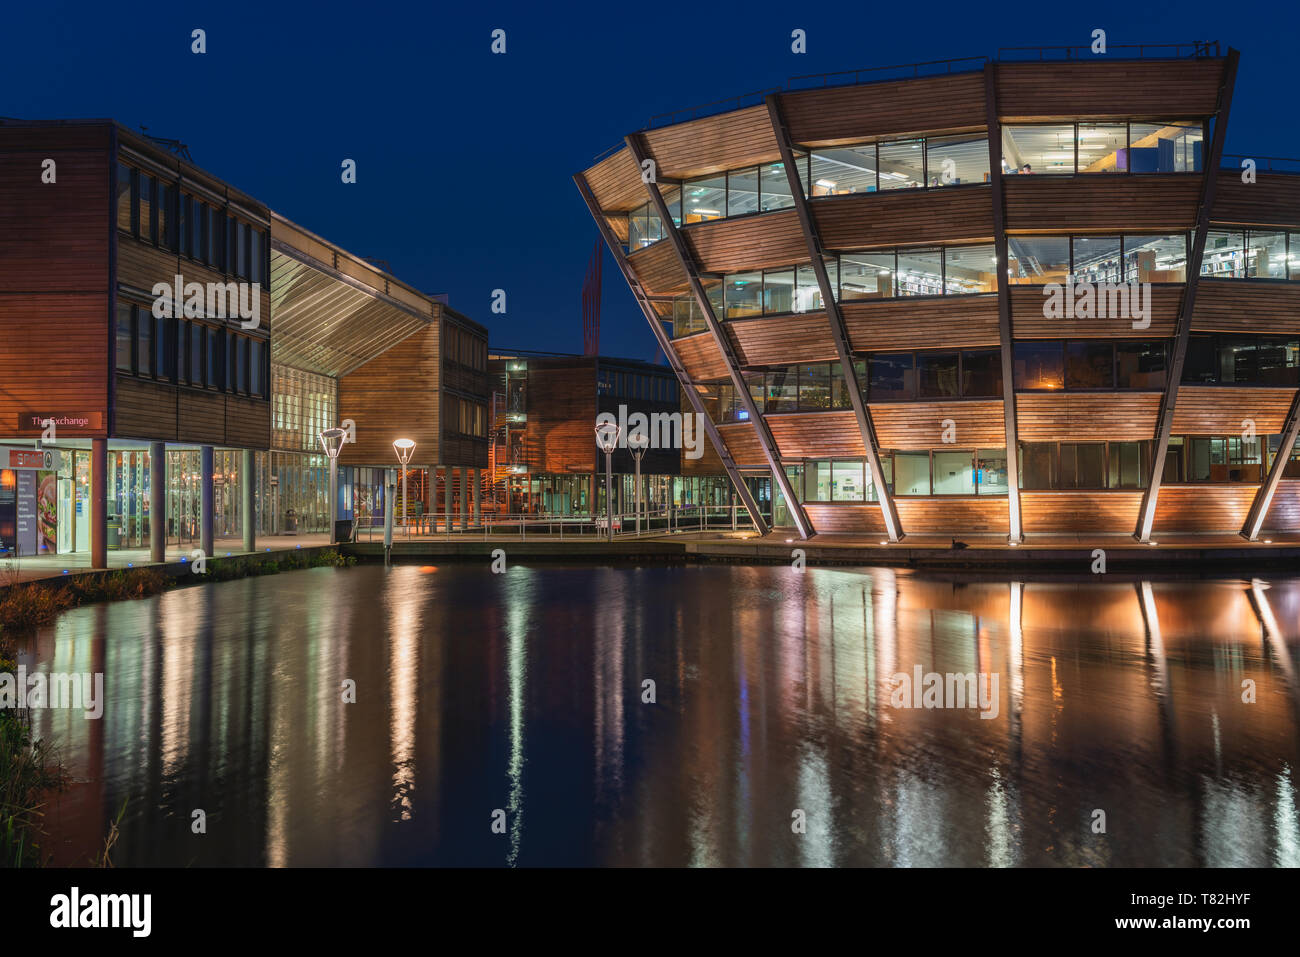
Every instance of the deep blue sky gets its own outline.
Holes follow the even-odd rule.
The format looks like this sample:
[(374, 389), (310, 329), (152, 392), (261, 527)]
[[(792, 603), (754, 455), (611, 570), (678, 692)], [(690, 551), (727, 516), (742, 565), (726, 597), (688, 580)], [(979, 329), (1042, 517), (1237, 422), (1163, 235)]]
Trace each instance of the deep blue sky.
[[(264, 3), (9, 4), (0, 36), (0, 114), (24, 118), (106, 117), (187, 143), (196, 163), (355, 254), (386, 259), (396, 276), (429, 293), (447, 292), (453, 306), (489, 327), (493, 347), (581, 351), (581, 283), (596, 233), (570, 176), (655, 114), (781, 84), (794, 75), (995, 53), (1000, 46), (1087, 45), (1093, 28), (1106, 28), (1109, 43), (1218, 40), (1243, 52), (1226, 151), (1300, 157), (1294, 81), (1300, 18), (1293, 1), (1259, 5), (1191, 2), (1125, 4), (991, 3), (872, 5), (761, 3), (664, 7), (639, 2), (482, 4)], [(606, 253), (602, 353), (653, 358), (655, 342)], [(790, 31), (798, 26), (808, 32), (808, 53), (790, 52)], [(207, 30), (208, 54), (190, 54), (190, 30)], [(358, 184), (340, 183), (342, 158), (358, 161)], [(507, 290), (508, 314), (490, 314), (491, 290)], [(490, 54), (490, 32), (507, 30), (508, 54)]]

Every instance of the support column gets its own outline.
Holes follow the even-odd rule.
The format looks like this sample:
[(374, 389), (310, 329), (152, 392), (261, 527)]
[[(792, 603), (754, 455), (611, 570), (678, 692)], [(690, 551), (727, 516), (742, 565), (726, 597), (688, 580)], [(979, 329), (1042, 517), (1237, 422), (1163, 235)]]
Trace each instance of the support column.
[(660, 349), (678, 378), (679, 383), (697, 418), (701, 422), (727, 473), (733, 492), (741, 498), (758, 533), (764, 536), (770, 528), (761, 516), (756, 502), (744, 482), (729, 451), (715, 424), (706, 412), (698, 391), (663, 327), (662, 319), (655, 310), (640, 281), (631, 267), (620, 242), (613, 233), (583, 174), (574, 175), (574, 181), (581, 194), (598, 229), (652, 330)]
[(481, 484), (481, 470), (475, 467), (472, 471), (473, 522), (476, 527), (482, 525), (481, 499), (482, 495)]
[(150, 494), (149, 498), (150, 520), (150, 561), (156, 563), (166, 562), (166, 458), (165, 443), (153, 441), (150, 445)]
[(200, 548), (206, 557), (214, 557), (214, 521), (213, 446), (203, 444), (200, 451), (201, 458), (200, 471), (201, 501), (200, 524)]
[[(1271, 466), (1266, 479), (1257, 492), (1240, 534), (1248, 540), (1256, 541), (1261, 528), (1286, 467), (1300, 430), (1300, 390), (1293, 399), (1284, 425), (1277, 456)], [(1259, 436), (1261, 451), (1266, 462), (1267, 450), (1267, 436)]]
[(90, 530), (89, 538), (91, 567), (99, 569), (107, 568), (107, 438), (103, 439), (92, 439), (90, 463), (90, 506), (89, 510)]
[(256, 526), (255, 493), (256, 485), (255, 456), (252, 450), (246, 449), (242, 451), (240, 472), (243, 543), (243, 550), (248, 553), (256, 550)]
[(1179, 314), (1172, 355), (1167, 372), (1168, 376), (1154, 440), (1152, 470), (1141, 504), (1135, 538), (1144, 543), (1150, 540), (1174, 417), (1176, 400), (1187, 352), (1201, 267), (1223, 150), (1239, 55), (1235, 49), (1229, 47), (1219, 89), (1211, 145), (1205, 160), (1197, 219), (1192, 245), (1187, 257), (1185, 290)]
[(459, 520), (459, 527), (462, 532), (467, 529), (468, 504), (467, 500), (468, 488), (468, 469), (463, 467), (457, 470), (459, 474), (459, 500), (458, 504)]

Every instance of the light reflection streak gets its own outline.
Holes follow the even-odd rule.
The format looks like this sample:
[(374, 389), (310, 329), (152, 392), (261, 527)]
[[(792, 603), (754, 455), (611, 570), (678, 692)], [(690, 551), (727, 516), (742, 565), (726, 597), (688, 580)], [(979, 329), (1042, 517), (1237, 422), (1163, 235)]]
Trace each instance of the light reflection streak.
[(421, 600), (418, 592), (412, 590), (395, 597), (390, 609), (389, 624), (390, 739), (392, 766), (392, 805), (399, 821), (410, 821), (413, 811), (412, 793), (415, 789), (416, 721), (418, 706), (419, 645)]
[(507, 771), (509, 786), (507, 811), (510, 845), (507, 862), (512, 867), (517, 865), (522, 839), (524, 749), (525, 745), (524, 713), (526, 696), (528, 629), (533, 611), (532, 571), (525, 567), (516, 567), (507, 572), (510, 577), (524, 579), (517, 587), (509, 589), (507, 621), (507, 675), (509, 718), (509, 757)]

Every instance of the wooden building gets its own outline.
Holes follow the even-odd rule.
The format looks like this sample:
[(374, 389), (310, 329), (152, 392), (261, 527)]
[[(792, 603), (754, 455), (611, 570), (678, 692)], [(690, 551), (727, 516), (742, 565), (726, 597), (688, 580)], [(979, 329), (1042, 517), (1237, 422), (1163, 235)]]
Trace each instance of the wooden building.
[(1029, 532), (1129, 532), (1143, 542), (1174, 532), (1259, 534), (1300, 527), (1300, 462), (1294, 461), (1300, 352), (1300, 175), (1260, 165), (1252, 181), (1223, 150), (1239, 55), (1214, 43), (1062, 55), (952, 61), (791, 81), (787, 89), (735, 102), (734, 109), (635, 131), (574, 180), (694, 408), (709, 415), (713, 460), (767, 527), (789, 525), (803, 535), (844, 531), (896, 541), (908, 534), (998, 533), (1017, 543)]

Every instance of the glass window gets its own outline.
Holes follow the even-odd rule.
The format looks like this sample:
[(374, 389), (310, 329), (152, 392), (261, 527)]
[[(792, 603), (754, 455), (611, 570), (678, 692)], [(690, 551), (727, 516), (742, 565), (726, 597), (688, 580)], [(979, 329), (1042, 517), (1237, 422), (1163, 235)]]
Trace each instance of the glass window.
[(136, 315), (136, 329), (137, 349), (136, 370), (138, 374), (150, 376), (154, 375), (154, 327), (155, 319), (148, 307), (137, 307), (135, 311)]
[(163, 317), (157, 320), (155, 342), (155, 368), (157, 376), (161, 379), (172, 380), (175, 376), (175, 357), (176, 319)]
[(1008, 238), (1010, 283), (1015, 284), (1034, 284), (1065, 283), (1070, 267), (1070, 237), (1040, 237), (1012, 236)]
[(802, 365), (799, 370), (799, 406), (802, 411), (815, 411), (831, 409), (832, 383), (829, 364)]
[(1072, 174), (1075, 170), (1075, 134), (1073, 124), (1054, 124), (1054, 125), (1008, 126), (1003, 128), (1003, 161), (1004, 174)]
[(628, 247), (631, 252), (651, 243), (648, 234), (648, 219), (649, 205), (648, 203), (628, 212)]
[(916, 296), (939, 295), (943, 294), (942, 270), (943, 250), (937, 249), (907, 249), (899, 250), (897, 255), (896, 294), (900, 296)]
[(1166, 381), (1166, 349), (1164, 341), (1119, 340), (1115, 345), (1117, 373), (1116, 386), (1121, 389), (1163, 389)]
[(181, 255), (191, 256), (193, 248), (191, 244), (192, 226), (194, 218), (193, 199), (187, 194), (179, 193), (178, 218), (179, 251)]
[(204, 385), (204, 365), (203, 361), (204, 325), (192, 324), (190, 328), (190, 351), (189, 380), (191, 385), (200, 386)]
[(1290, 386), (1295, 387), (1300, 381), (1297, 377), (1298, 365), (1300, 361), (1300, 340), (1265, 336), (1260, 338), (1257, 356), (1257, 382), (1262, 385)]
[(1150, 442), (1133, 442), (1109, 442), (1108, 487), (1115, 489), (1136, 489), (1145, 487), (1145, 477), (1148, 467)]
[(1021, 473), (1021, 487), (1027, 490), (1044, 490), (1058, 487), (1057, 448), (1055, 443), (1027, 443), (1021, 443), (1020, 467)]
[[(249, 391), (252, 395), (259, 396), (264, 395), (264, 385), (262, 371), (262, 344), (260, 340), (252, 339), (249, 342)], [(477, 431), (471, 434), (479, 434)]]
[(221, 233), (221, 228), (225, 220), (218, 209), (210, 207), (205, 207), (206, 234), (205, 247), (207, 251), (207, 263), (217, 268), (221, 268), (222, 263), (223, 243)]
[(1200, 275), (1216, 278), (1246, 278), (1245, 242), (1244, 230), (1220, 230), (1212, 229), (1208, 231)]
[(250, 231), (250, 259), (249, 278), (250, 282), (259, 283), (263, 282), (264, 233), (260, 230), (253, 227)]
[[(794, 311), (801, 312), (817, 311), (824, 308), (820, 286), (817, 280), (812, 264), (798, 266), (796, 273), (796, 287), (794, 307)], [(835, 271), (828, 266), (829, 278), (833, 289), (835, 282)]]
[(897, 451), (893, 453), (895, 493), (899, 495), (930, 495), (930, 457), (928, 452), (909, 452)]
[(725, 315), (727, 319), (741, 318), (761, 315), (763, 308), (763, 273), (755, 271), (727, 276), (724, 282)]
[(869, 373), (868, 396), (870, 401), (883, 401), (915, 398), (916, 389), (913, 356), (910, 352), (899, 354), (879, 354), (869, 357)]
[(954, 397), (959, 395), (958, 380), (958, 353), (918, 353), (916, 357), (916, 375), (920, 397)]
[(1105, 443), (1060, 443), (1060, 488), (1100, 489), (1105, 487)]
[(1130, 123), (1129, 168), (1132, 173), (1196, 172), (1202, 169), (1203, 131), (1201, 124), (1190, 121)]
[(1215, 336), (1211, 335), (1192, 333), (1190, 337), (1182, 378), (1183, 383), (1213, 383), (1217, 377), (1217, 366)]
[(759, 211), (759, 175), (757, 167), (731, 171), (727, 175), (727, 216), (743, 215)]
[(237, 391), (245, 395), (248, 391), (249, 341), (246, 337), (236, 337), (237, 360), (236, 375)]
[(1288, 249), (1288, 278), (1291, 280), (1300, 280), (1300, 232), (1289, 232)]
[(1128, 128), (1126, 123), (1079, 123), (1077, 127), (1077, 160), (1079, 173), (1103, 173), (1127, 172), (1127, 145)]
[(878, 147), (879, 187), (881, 191), (919, 187), (925, 184), (924, 150), (924, 140), (919, 139), (879, 143)]
[(832, 497), (834, 501), (864, 501), (866, 497), (866, 484), (864, 480), (864, 460), (835, 460), (832, 465)]
[[(830, 367), (830, 371), (832, 390), (832, 407), (838, 409), (847, 409), (852, 408), (852, 399), (849, 380), (844, 374), (843, 368), (840, 363), (832, 363)], [(859, 381), (865, 377), (865, 362), (855, 362), (855, 372), (860, 376)]]
[(937, 187), (989, 182), (989, 156), (987, 135), (981, 133), (929, 138), (926, 145), (928, 186)]
[(765, 411), (769, 413), (796, 412), (798, 408), (797, 370), (793, 368), (788, 370), (784, 369), (767, 372), (766, 378)]
[(972, 451), (935, 450), (932, 455), (933, 473), (933, 495), (974, 495), (976, 490)]
[(877, 161), (875, 144), (865, 144), (860, 146), (822, 149), (814, 151), (811, 155), (811, 186), (810, 195), (814, 197), (873, 192), (877, 189)]
[(687, 181), (683, 185), (683, 222), (687, 225), (721, 218), (726, 212), (726, 174), (715, 175)]
[(962, 396), (1001, 396), (1002, 382), (1000, 360), (1000, 351), (996, 349), (966, 351), (962, 353)]
[(1286, 262), (1286, 232), (1249, 230), (1247, 234), (1246, 265), (1248, 278), (1264, 278), (1283, 279), (1287, 278)]
[(997, 291), (996, 258), (995, 245), (948, 247), (944, 249), (944, 293), (948, 295), (990, 293)]
[(1218, 381), (1223, 384), (1236, 383), (1252, 383), (1257, 380), (1258, 341), (1256, 336), (1222, 335), (1218, 337)]
[(891, 298), (894, 294), (893, 276), (895, 267), (895, 259), (893, 251), (879, 253), (846, 253), (839, 257), (840, 301), (882, 298)]
[(119, 302), (117, 306), (116, 319), (116, 367), (118, 371), (130, 373), (133, 368), (133, 337), (134, 309), (130, 304)]
[(976, 471), (977, 493), (995, 495), (1009, 493), (1008, 467), (1006, 448), (1000, 449), (979, 449), (976, 454)]
[(783, 162), (759, 166), (761, 210), (766, 211), (794, 207), (794, 200)]
[(238, 373), (239, 336), (232, 332), (227, 331), (226, 340), (226, 358), (227, 366), (225, 382), (225, 391), (232, 392), (238, 391)]
[(763, 275), (763, 313), (768, 314), (786, 313), (794, 311), (794, 295), (795, 273), (793, 269), (765, 271)]
[(805, 501), (822, 502), (831, 501), (832, 493), (832, 462), (823, 460), (808, 462), (805, 472)]
[(219, 333), (215, 327), (203, 327), (205, 331), (206, 347), (206, 375), (205, 382), (208, 387), (219, 388), (218, 367), (218, 358), (216, 344)]
[(175, 354), (176, 360), (176, 379), (178, 383), (187, 383), (189, 375), (188, 359), (189, 355), (189, 339), (191, 324), (183, 320), (176, 320)]
[(1184, 282), (1186, 278), (1186, 235), (1180, 234), (1171, 236), (1124, 236), (1124, 281), (1136, 281), (1141, 283)]
[(193, 258), (204, 262), (207, 257), (207, 252), (204, 246), (206, 235), (205, 221), (207, 212), (207, 206), (199, 200), (193, 199), (190, 210), (191, 219), (190, 223), (191, 231), (190, 253)]
[(1110, 389), (1114, 386), (1113, 348), (1110, 342), (1070, 341), (1066, 346), (1066, 389)]
[(1061, 390), (1064, 386), (1064, 376), (1062, 343), (1058, 340), (1039, 341), (1016, 341), (1013, 347), (1014, 375), (1013, 380), (1015, 389), (1038, 390)]
[(1076, 282), (1101, 283), (1121, 283), (1121, 241), (1119, 237), (1090, 237), (1074, 237), (1072, 242), (1073, 254), (1073, 274)]
[(125, 164), (118, 162), (116, 173), (117, 178), (116, 189), (116, 214), (117, 228), (128, 233), (133, 232), (132, 221), (132, 180), (133, 170)]

